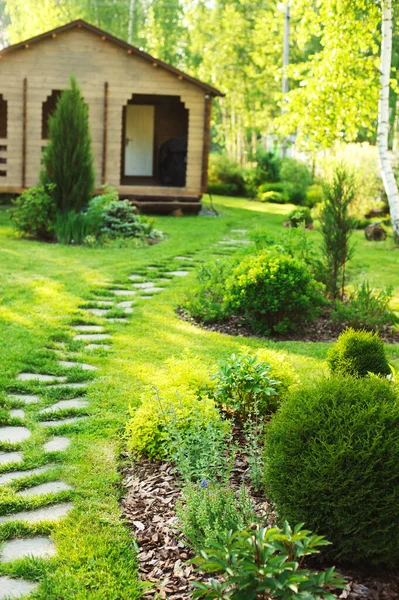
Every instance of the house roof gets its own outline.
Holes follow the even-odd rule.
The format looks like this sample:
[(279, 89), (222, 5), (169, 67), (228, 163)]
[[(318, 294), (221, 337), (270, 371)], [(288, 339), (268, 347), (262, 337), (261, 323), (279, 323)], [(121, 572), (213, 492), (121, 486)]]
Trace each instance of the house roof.
[(221, 91), (195, 78), (190, 76), (169, 64), (162, 61), (135, 47), (105, 31), (81, 19), (78, 19), (67, 24), (21, 42), (4, 48), (0, 52), (0, 58), (12, 52), (29, 47), (31, 45), (41, 42), (42, 40), (54, 38), (59, 34), (77, 28), (85, 29), (107, 40), (125, 50), (130, 54), (137, 56), (152, 64), (160, 67), (179, 77), (181, 79), (202, 88), (208, 93), (213, 96), (223, 97), (224, 95)]

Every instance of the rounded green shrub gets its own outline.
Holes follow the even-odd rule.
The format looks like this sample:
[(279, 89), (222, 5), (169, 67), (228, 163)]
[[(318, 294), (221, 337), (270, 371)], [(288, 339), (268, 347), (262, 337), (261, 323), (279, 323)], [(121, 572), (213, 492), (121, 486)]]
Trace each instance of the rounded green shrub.
[(281, 333), (296, 329), (297, 324), (306, 321), (312, 321), (319, 313), (319, 309), (324, 303), (322, 292), (323, 286), (315, 281), (307, 266), (298, 260), (288, 255), (280, 255), (272, 251), (265, 251), (255, 255), (250, 255), (243, 259), (228, 278), (226, 282), (225, 301), (228, 308), (233, 314), (242, 315), (252, 327), (256, 331), (266, 334), (273, 332)]
[(327, 537), (332, 543), (330, 554), (352, 563), (370, 563), (389, 566), (399, 566), (399, 401), (397, 390), (393, 384), (379, 378), (359, 379), (349, 377), (335, 376), (303, 387), (290, 395), (277, 412), (267, 430), (265, 449), (265, 483), (268, 496), (275, 503), (280, 521), (305, 522), (306, 526)]
[(327, 356), (327, 361), (332, 373), (337, 373), (357, 377), (366, 377), (370, 372), (379, 375), (389, 375), (391, 371), (385, 352), (384, 343), (376, 333), (363, 330), (357, 331), (351, 328), (347, 328), (339, 337), (337, 341), (330, 349)]
[(48, 185), (28, 189), (14, 201), (14, 208), (12, 212), (12, 219), (16, 228), (19, 233), (37, 238), (43, 240), (52, 240), (54, 237), (54, 226), (56, 215), (56, 207), (52, 195), (54, 190), (54, 186), (50, 184)]

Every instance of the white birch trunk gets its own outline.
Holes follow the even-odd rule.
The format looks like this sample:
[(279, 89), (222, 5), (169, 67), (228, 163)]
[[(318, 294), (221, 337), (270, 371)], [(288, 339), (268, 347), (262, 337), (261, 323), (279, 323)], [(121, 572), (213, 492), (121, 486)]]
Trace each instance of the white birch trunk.
[(133, 37), (133, 24), (134, 16), (135, 0), (130, 0), (129, 9), (128, 31), (128, 43), (132, 45)]
[(380, 91), (378, 123), (378, 144), (382, 173), (383, 182), (388, 199), (395, 241), (399, 243), (399, 193), (392, 166), (388, 146), (389, 120), (389, 105), (390, 77), (392, 54), (392, 0), (382, 0), (382, 30)]

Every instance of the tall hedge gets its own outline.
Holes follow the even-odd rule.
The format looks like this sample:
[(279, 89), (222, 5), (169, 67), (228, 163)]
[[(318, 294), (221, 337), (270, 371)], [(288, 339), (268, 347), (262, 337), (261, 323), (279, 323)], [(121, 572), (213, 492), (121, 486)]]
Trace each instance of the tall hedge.
[(89, 129), (88, 112), (88, 107), (85, 103), (75, 77), (70, 78), (70, 89), (65, 90), (58, 101), (54, 114), (49, 119), (49, 142), (43, 154), (41, 180), (43, 184), (55, 184), (53, 195), (58, 211), (65, 213), (72, 211), (79, 212), (89, 201), (94, 189), (95, 180), (93, 162), (92, 143)]

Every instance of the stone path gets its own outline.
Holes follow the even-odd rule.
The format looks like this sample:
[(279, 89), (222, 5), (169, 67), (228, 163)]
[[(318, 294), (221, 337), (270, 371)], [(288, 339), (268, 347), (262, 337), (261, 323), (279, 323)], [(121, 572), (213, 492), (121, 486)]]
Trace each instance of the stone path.
[[(74, 487), (62, 479), (62, 463), (51, 464), (52, 457), (62, 458), (74, 443), (73, 428), (68, 435), (54, 435), (54, 429), (67, 427), (89, 419), (90, 402), (87, 396), (80, 397), (92, 381), (73, 381), (77, 374), (84, 372), (86, 377), (95, 376), (97, 367), (82, 359), (80, 353), (67, 353), (60, 342), (53, 349), (57, 367), (63, 369), (64, 375), (45, 373), (20, 372), (16, 378), (18, 393), (10, 392), (6, 397), (6, 406), (9, 410), (10, 422), (0, 428), (0, 488), (6, 486), (15, 497), (15, 504), (9, 503), (10, 509), (0, 516), (0, 527), (9, 522), (32, 524), (43, 522), (54, 524), (73, 513), (74, 503)], [(81, 324), (71, 325), (71, 339), (82, 344), (83, 359), (94, 353), (112, 350), (112, 334), (107, 327), (123, 327), (134, 314), (136, 305), (149, 300), (166, 289), (173, 279), (187, 277), (196, 265), (195, 256), (178, 256), (167, 264), (152, 264), (140, 272), (127, 275), (126, 284), (115, 283), (109, 288), (94, 290), (85, 304), (81, 308), (82, 315)], [(0, 548), (0, 563), (10, 564), (24, 558), (47, 560), (55, 556), (57, 551), (56, 543), (48, 536), (33, 534), (29, 537), (9, 537)], [(40, 584), (14, 577), (0, 577), (0, 600), (25, 597), (35, 590)], [(35, 467), (25, 461), (25, 444), (32, 444), (31, 439), (37, 428), (46, 436), (41, 448), (43, 454), (42, 463)], [(215, 255), (230, 253), (232, 247), (243, 245), (243, 240), (227, 239), (221, 244), (215, 244)], [(38, 386), (50, 390), (59, 390), (57, 398), (49, 405), (48, 397), (36, 392)], [(58, 397), (65, 392), (69, 392), (67, 398)], [(73, 390), (81, 390), (74, 399)], [(233, 232), (241, 236), (245, 232)], [(30, 510), (33, 500), (35, 508)]]

